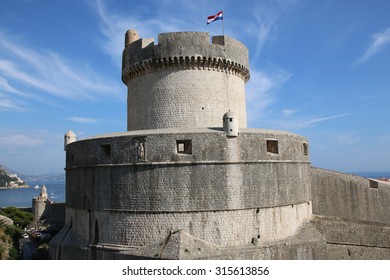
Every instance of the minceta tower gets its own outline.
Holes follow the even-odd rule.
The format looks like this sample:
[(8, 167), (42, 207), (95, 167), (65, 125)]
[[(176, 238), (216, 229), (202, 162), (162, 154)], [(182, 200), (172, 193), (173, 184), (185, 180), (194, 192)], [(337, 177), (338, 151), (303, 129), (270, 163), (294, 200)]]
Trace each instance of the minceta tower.
[[(308, 142), (304, 137), (283, 131), (246, 128), (245, 84), (250, 78), (247, 48), (240, 42), (227, 36), (211, 36), (205, 32), (179, 32), (158, 34), (158, 41), (140, 38), (135, 29), (126, 32), (122, 66), (122, 81), (128, 87), (127, 108), (127, 131), (97, 136), (70, 142), (66, 144), (66, 225), (51, 243), (51, 259), (188, 259), (279, 258), (285, 256), (289, 258), (317, 258), (322, 256), (325, 244), (323, 239), (309, 222), (312, 212)], [(317, 245), (308, 250), (307, 242), (299, 238), (310, 233), (310, 243)], [(286, 244), (291, 239), (295, 242)]]

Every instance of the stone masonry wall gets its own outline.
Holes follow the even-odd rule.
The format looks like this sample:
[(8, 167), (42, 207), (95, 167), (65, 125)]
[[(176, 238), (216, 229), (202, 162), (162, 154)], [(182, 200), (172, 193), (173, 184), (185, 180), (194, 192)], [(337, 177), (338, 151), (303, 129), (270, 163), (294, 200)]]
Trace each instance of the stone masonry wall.
[[(142, 246), (152, 242), (163, 242), (172, 231), (184, 230), (198, 238), (223, 246), (234, 246), (249, 244), (253, 239), (265, 242), (282, 239), (293, 234), (302, 223), (308, 220), (311, 214), (308, 155), (304, 145), (308, 143), (303, 137), (289, 133), (269, 130), (241, 129), (238, 137), (228, 139), (225, 132), (218, 129), (177, 129), (140, 131), (101, 136), (75, 142), (67, 146), (66, 188), (67, 206), (67, 224), (72, 226), (72, 232), (81, 239), (91, 244), (99, 243), (123, 246)], [(179, 152), (178, 143), (190, 143), (190, 148), (186, 148), (184, 153)], [(137, 154), (139, 143), (143, 143), (144, 153), (141, 157)], [(268, 140), (277, 145), (270, 151)]]
[[(236, 246), (250, 244), (255, 239), (259, 242), (265, 242), (281, 240), (293, 235), (301, 224), (309, 219), (311, 214), (311, 203), (302, 203), (301, 204), (278, 207), (229, 211), (220, 211), (173, 213), (142, 213), (125, 211), (103, 210), (90, 210), (68, 209), (68, 223), (72, 223), (74, 232), (80, 239), (88, 241), (93, 244), (114, 244), (118, 246), (143, 246), (151, 244), (164, 242), (172, 232), (183, 230), (196, 237), (208, 242), (222, 246)], [(71, 221), (79, 221), (76, 223)]]
[(338, 217), (349, 220), (375, 222), (390, 224), (390, 213), (389, 209), (390, 201), (390, 184), (384, 182), (370, 183), (370, 180), (360, 177), (331, 171), (315, 168), (311, 168), (313, 208), (313, 214), (317, 215)]
[(154, 129), (172, 127), (220, 127), (222, 123), (222, 118), (223, 114), (230, 111), (237, 113), (239, 122), (239, 127), (246, 127), (245, 94), (245, 82), (239, 77), (228, 74), (215, 71), (194, 69), (178, 71), (174, 69), (172, 70), (166, 70), (151, 74), (146, 74), (129, 81), (128, 86), (128, 130)]
[[(290, 134), (272, 132), (242, 133), (237, 138), (229, 139), (221, 132), (211, 132), (206, 133), (189, 133), (136, 135), (126, 134), (122, 137), (106, 137), (76, 142), (67, 146), (67, 205), (71, 207), (101, 209), (120, 209), (136, 211), (195, 211), (240, 209), (269, 207), (294, 204), (310, 201), (309, 174), (309, 164), (301, 149), (304, 138)], [(178, 154), (176, 141), (182, 139), (192, 140), (192, 154)], [(265, 143), (269, 137), (279, 140), (279, 154), (267, 152)], [(143, 141), (146, 148), (145, 161), (137, 161), (135, 155), (137, 141)], [(103, 147), (110, 145), (110, 156), (104, 155)]]

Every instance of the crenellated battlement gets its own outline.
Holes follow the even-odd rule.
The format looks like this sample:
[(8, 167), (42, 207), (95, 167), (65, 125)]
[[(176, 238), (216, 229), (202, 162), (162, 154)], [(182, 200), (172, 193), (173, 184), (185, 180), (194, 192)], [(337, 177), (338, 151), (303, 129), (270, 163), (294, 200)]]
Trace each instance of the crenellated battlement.
[(159, 34), (158, 40), (160, 40), (156, 46), (153, 39), (138, 39), (136, 35), (130, 39), (126, 39), (126, 44), (123, 54), (122, 81), (126, 84), (130, 80), (144, 74), (157, 71), (162, 71), (166, 69), (177, 69), (210, 70), (224, 72), (237, 76), (243, 79), (246, 83), (249, 79), (248, 49), (238, 41), (226, 36), (213, 36), (210, 43), (210, 34), (206, 32), (175, 32)]
[(159, 58), (154, 60), (145, 60), (139, 63), (134, 63), (127, 66), (123, 71), (122, 79), (125, 84), (130, 80), (142, 75), (153, 72), (162, 71), (166, 69), (173, 70), (189, 69), (198, 70), (208, 70), (224, 72), (240, 77), (246, 82), (249, 78), (249, 70), (241, 65), (225, 59), (208, 57), (190, 57), (186, 56), (186, 57), (181, 56), (179, 57)]

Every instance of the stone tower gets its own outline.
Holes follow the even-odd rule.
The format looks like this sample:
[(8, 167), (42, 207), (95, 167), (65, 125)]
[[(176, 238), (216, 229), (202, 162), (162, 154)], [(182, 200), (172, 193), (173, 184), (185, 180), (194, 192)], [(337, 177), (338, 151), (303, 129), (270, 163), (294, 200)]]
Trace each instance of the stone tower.
[(128, 88), (128, 131), (137, 130), (167, 128), (185, 128), (220, 127), (223, 114), (230, 110), (238, 114), (239, 127), (246, 128), (245, 91), (245, 84), (249, 78), (248, 50), (243, 44), (229, 37), (219, 36), (212, 37), (211, 42), (209, 33), (193, 32), (164, 33), (159, 35), (157, 45), (153, 39), (139, 39), (136, 31), (130, 30), (126, 33), (125, 46), (123, 53), (122, 80)]
[(46, 208), (46, 204), (49, 203), (48, 198), (47, 189), (45, 185), (43, 185), (40, 192), (39, 196), (33, 198), (32, 201), (32, 212), (34, 216), (34, 221), (39, 221), (42, 216), (43, 215)]
[[(310, 166), (307, 141), (304, 137), (283, 131), (246, 128), (245, 85), (249, 78), (248, 49), (239, 42), (226, 36), (210, 37), (208, 33), (199, 32), (159, 33), (158, 44), (152, 39), (140, 39), (136, 31), (130, 29), (126, 34), (123, 55), (122, 81), (128, 86), (128, 119), (127, 132), (96, 136), (66, 144), (66, 226), (52, 242), (51, 256), (55, 259), (104, 259), (151, 258), (187, 259), (202, 258), (275, 258), (291, 254), (290, 258), (314, 258), (319, 249), (308, 250), (304, 244), (292, 253), (284, 240), (312, 230), (308, 223), (312, 210), (310, 191)], [(310, 242), (323, 250), (323, 240), (314, 234)], [(272, 244), (273, 250), (263, 249)]]
[[(390, 183), (310, 167), (308, 142), (304, 137), (284, 131), (246, 128), (244, 84), (249, 79), (248, 50), (239, 42), (226, 36), (209, 37), (209, 33), (195, 32), (163, 33), (159, 35), (157, 44), (151, 39), (141, 39), (136, 31), (130, 29), (126, 34), (123, 55), (122, 81), (128, 86), (128, 131), (97, 136), (77, 141), (75, 133), (69, 131), (65, 136), (66, 166), (66, 224), (50, 243), (50, 255), (52, 259), (294, 259), (390, 259), (390, 217), (389, 213)], [(34, 213), (39, 214), (45, 199), (43, 194), (35, 200)]]

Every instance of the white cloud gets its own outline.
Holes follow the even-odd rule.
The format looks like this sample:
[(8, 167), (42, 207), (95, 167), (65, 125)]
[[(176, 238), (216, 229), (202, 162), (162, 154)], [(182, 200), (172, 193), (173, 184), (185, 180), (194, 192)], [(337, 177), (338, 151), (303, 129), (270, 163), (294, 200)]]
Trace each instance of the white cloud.
[(60, 89), (49, 83), (41, 79), (36, 78), (30, 75), (19, 69), (18, 70), (18, 66), (14, 63), (10, 61), (6, 60), (0, 60), (0, 71), (5, 75), (10, 78), (21, 82), (25, 84), (50, 93), (60, 93)]
[(0, 136), (0, 146), (8, 146), (13, 147), (13, 148), (22, 146), (27, 147), (33, 147), (41, 145), (44, 141), (38, 137), (34, 136), (35, 135), (30, 135), (19, 133), (15, 134), (13, 134)]
[(99, 121), (96, 119), (84, 117), (69, 117), (68, 120), (76, 123), (87, 124), (97, 123)]
[(280, 69), (274, 69), (266, 73), (262, 71), (255, 70), (251, 71), (251, 77), (246, 87), (246, 92), (247, 114), (248, 123), (252, 124), (251, 126), (258, 121), (262, 119), (269, 109), (274, 103), (277, 98), (276, 93), (286, 82), (288, 82), (292, 74), (286, 70), (278, 68)]
[(364, 54), (354, 63), (358, 64), (363, 63), (367, 61), (373, 57), (375, 55), (381, 51), (386, 47), (390, 46), (390, 28), (388, 28), (384, 31), (379, 33), (372, 34), (372, 40), (368, 48)]
[(254, 19), (251, 23), (246, 26), (246, 32), (248, 35), (256, 40), (256, 46), (254, 55), (254, 59), (259, 56), (265, 44), (276, 35), (277, 25), (280, 18), (286, 13), (290, 12), (290, 11), (300, 2), (296, 0), (284, 1), (265, 0), (267, 1), (257, 1), (253, 8), (251, 6), (251, 12)]
[(128, 29), (135, 29), (141, 38), (153, 38), (159, 33), (167, 31), (176, 31), (184, 29), (191, 29), (190, 18), (172, 17), (172, 9), (178, 9), (178, 5), (185, 5), (186, 9), (188, 9), (189, 1), (169, 2), (160, 5), (158, 12), (153, 15), (153, 18), (148, 19), (141, 17), (139, 12), (137, 10), (122, 12), (111, 10), (107, 7), (110, 1), (96, 0), (92, 6), (100, 20), (100, 32), (104, 35), (104, 39), (99, 42), (104, 52), (112, 58), (113, 63), (119, 67), (121, 66), (121, 59), (124, 43), (125, 34)]
[(337, 143), (343, 145), (350, 145), (358, 143), (362, 141), (361, 137), (355, 135), (351, 133), (344, 133), (337, 135), (336, 140), (337, 138)]
[[(49, 100), (45, 101), (49, 95), (72, 100), (89, 99), (94, 99), (98, 96), (114, 96), (122, 92), (119, 81), (114, 82), (109, 80), (85, 65), (65, 58), (55, 52), (46, 50), (33, 50), (20, 43), (12, 36), (5, 33), (0, 30), (0, 54), (2, 58), (0, 61), (0, 89), (11, 94), (17, 94), (21, 97), (25, 98), (38, 100), (45, 103), (51, 103)], [(9, 85), (12, 81), (13, 86)]]
[(28, 130), (28, 131), (12, 129), (4, 129), (0, 131), (0, 153), (2, 163), (10, 167), (26, 174), (41, 174), (51, 170), (59, 170), (63, 169), (64, 160), (63, 145), (63, 134), (54, 133), (43, 130)]
[(0, 93), (0, 113), (1, 111), (14, 112), (22, 112), (26, 111), (24, 104), (7, 97), (6, 95)]
[(310, 128), (319, 124), (320, 123), (344, 117), (350, 115), (350, 113), (345, 113), (343, 114), (338, 114), (329, 116), (321, 117), (314, 117), (316, 116), (308, 117), (301, 117), (297, 116), (293, 118), (290, 116), (285, 116), (285, 118), (282, 118), (273, 122), (276, 127), (287, 130), (294, 131), (301, 129)]
[(283, 116), (286, 117), (290, 117), (294, 115), (299, 111), (295, 109), (284, 109), (283, 111), (282, 109)]
[(21, 92), (9, 84), (7, 80), (5, 78), (1, 77), (0, 77), (0, 89), (5, 91), (6, 92), (12, 93), (15, 94), (21, 94)]

